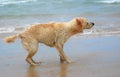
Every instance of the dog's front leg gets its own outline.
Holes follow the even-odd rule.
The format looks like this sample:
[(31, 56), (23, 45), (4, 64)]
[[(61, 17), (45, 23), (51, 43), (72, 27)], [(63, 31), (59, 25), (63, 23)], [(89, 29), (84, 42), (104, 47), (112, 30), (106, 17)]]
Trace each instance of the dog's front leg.
[[(61, 64), (62, 63), (66, 60), (62, 59), (62, 58), (59, 54), (60, 60)], [(61, 46), (63, 50), (63, 45), (61, 45)]]
[(59, 54), (60, 60), (61, 64), (62, 63), (66, 60), (62, 59), (62, 58)]
[(65, 62), (70, 63), (71, 62), (64, 53), (63, 48), (62, 46), (64, 45), (57, 43), (59, 44), (55, 44), (57, 45), (55, 46), (59, 53), (61, 62), (67, 61)]

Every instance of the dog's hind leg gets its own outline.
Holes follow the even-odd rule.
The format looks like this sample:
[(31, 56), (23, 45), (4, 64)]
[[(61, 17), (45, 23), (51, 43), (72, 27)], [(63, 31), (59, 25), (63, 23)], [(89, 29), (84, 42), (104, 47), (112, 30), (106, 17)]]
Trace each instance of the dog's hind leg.
[(27, 41), (26, 39), (22, 39), (22, 43), (24, 48), (28, 51), (28, 56), (27, 54), (26, 60), (29, 64), (34, 65), (39, 64), (33, 60), (32, 57), (34, 56), (38, 49), (38, 42), (37, 41), (33, 39), (31, 41), (28, 37)]

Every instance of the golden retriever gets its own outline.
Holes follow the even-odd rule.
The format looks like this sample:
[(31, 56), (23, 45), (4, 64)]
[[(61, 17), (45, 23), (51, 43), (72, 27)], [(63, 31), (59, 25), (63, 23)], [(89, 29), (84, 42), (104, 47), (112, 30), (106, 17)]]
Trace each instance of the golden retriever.
[(63, 62), (69, 63), (71, 62), (64, 53), (63, 48), (64, 43), (73, 35), (77, 34), (78, 33), (82, 33), (84, 29), (89, 29), (95, 24), (91, 22), (89, 22), (84, 18), (74, 18), (74, 19), (68, 22), (52, 22), (44, 24), (35, 24), (29, 27), (22, 32), (16, 35), (10, 36), (5, 38), (5, 40), (7, 43), (14, 42), (15, 39), (19, 37), (21, 39), (23, 47), (28, 51), (28, 56), (27, 54), (26, 61), (31, 65), (35, 65), (39, 63), (40, 62), (36, 62), (31, 58), (34, 56), (38, 49), (38, 43), (43, 43), (48, 46), (53, 47), (55, 47), (58, 51), (60, 57), (60, 61)]

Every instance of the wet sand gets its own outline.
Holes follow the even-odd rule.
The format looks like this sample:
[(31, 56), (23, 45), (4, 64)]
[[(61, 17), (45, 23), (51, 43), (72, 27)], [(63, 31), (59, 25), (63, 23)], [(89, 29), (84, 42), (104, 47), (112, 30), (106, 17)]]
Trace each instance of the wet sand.
[(18, 40), (14, 43), (10, 44), (6, 44), (2, 39), (7, 35), (10, 35), (8, 34), (0, 34), (0, 76), (5, 77), (120, 77), (120, 36), (105, 36), (85, 38), (86, 37), (73, 37), (68, 40), (66, 44), (65, 42), (64, 50), (67, 56), (71, 59), (72, 63), (68, 64), (61, 64), (59, 61), (59, 57), (58, 57), (56, 49), (48, 47), (42, 44), (43, 45), (40, 45), (38, 52), (35, 56), (34, 58), (36, 61), (40, 61), (42, 62), (41, 65), (35, 66), (29, 66), (29, 64), (27, 64), (25, 60), (24, 60), (27, 54), (26, 49), (25, 51), (21, 45), (20, 40)]

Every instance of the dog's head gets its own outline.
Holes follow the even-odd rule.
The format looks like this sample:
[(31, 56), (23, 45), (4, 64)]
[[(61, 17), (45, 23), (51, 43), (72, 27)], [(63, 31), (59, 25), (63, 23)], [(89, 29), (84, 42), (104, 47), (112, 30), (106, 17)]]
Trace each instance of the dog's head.
[(87, 19), (83, 18), (75, 18), (77, 25), (82, 27), (82, 29), (89, 29), (93, 27), (94, 25), (94, 23), (92, 22), (88, 22)]
[(75, 18), (69, 22), (68, 23), (70, 27), (73, 34), (74, 34), (78, 33), (83, 32), (84, 29), (89, 29), (93, 27), (94, 23), (93, 22), (89, 22), (84, 18)]

